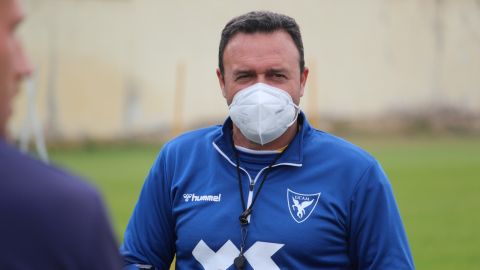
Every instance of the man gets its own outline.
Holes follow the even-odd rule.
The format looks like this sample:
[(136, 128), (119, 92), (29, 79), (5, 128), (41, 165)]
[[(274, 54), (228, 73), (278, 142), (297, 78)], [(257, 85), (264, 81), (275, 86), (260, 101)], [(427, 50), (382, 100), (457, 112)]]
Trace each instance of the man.
[(412, 257), (399, 213), (388, 180), (377, 161), (361, 149), (343, 140), (311, 127), (298, 107), (308, 75), (308, 70), (304, 65), (303, 46), (299, 28), (295, 21), (287, 16), (270, 12), (251, 12), (231, 20), (223, 29), (219, 52), (219, 66), (217, 74), (222, 92), (229, 106), (230, 116), (222, 126), (216, 126), (187, 133), (165, 144), (149, 173), (126, 231), (121, 251), (129, 269), (167, 269), (176, 255), (176, 269), (303, 269), (414, 269)]
[(7, 123), (12, 111), (12, 100), (16, 93), (20, 80), (31, 73), (31, 67), (14, 32), (24, 16), (19, 0), (0, 0), (0, 269), (121, 269), (121, 263), (114, 237), (109, 224), (103, 204), (96, 190), (84, 182), (58, 169), (46, 165), (21, 153), (6, 143), (7, 135)]

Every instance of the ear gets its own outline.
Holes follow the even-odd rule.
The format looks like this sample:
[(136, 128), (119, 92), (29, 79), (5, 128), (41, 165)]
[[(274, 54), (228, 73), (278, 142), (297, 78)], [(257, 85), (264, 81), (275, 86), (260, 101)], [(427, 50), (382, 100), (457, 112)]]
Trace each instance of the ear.
[(220, 70), (217, 67), (216, 72), (216, 73), (219, 83), (222, 93), (222, 94), (225, 98), (227, 97), (225, 89), (225, 81), (223, 76)]
[(308, 67), (305, 67), (302, 73), (301, 72), (300, 83), (300, 88), (301, 86), (300, 93), (300, 97), (303, 97), (304, 93), (304, 90), (306, 82), (308, 77), (309, 71)]

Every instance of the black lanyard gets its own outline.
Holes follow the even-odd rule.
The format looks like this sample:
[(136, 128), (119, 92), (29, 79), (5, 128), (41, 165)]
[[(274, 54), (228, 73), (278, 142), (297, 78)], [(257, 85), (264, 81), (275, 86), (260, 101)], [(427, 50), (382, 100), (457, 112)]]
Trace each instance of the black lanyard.
[(239, 185), (240, 196), (242, 204), (243, 212), (240, 214), (239, 219), (241, 227), (241, 241), (240, 252), (239, 256), (234, 259), (234, 264), (237, 270), (243, 270), (245, 265), (244, 250), (245, 242), (248, 232), (248, 224), (249, 226), (248, 218), (251, 214), (253, 209), (254, 204), (259, 195), (265, 181), (272, 168), (278, 160), (287, 150), (288, 146), (280, 153), (276, 156), (274, 160), (270, 163), (264, 174), (261, 182), (259, 187), (252, 200), (252, 202), (247, 209), (245, 202), (241, 180), (240, 164), (238, 151), (235, 147), (234, 143), (232, 138), (232, 145), (234, 153), (235, 153), (236, 161), (237, 177)]

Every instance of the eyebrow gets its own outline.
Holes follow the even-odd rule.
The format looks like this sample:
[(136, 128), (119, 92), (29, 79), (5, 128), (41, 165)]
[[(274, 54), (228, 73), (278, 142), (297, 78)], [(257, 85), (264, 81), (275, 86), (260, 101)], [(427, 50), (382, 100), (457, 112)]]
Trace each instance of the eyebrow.
[(252, 70), (236, 70), (238, 71), (234, 71), (233, 75), (235, 76), (244, 75), (252, 75), (256, 73)]
[(279, 69), (274, 68), (270, 69), (269, 69), (265, 72), (269, 74), (276, 73), (288, 73), (288, 70), (283, 68), (277, 68)]
[[(288, 70), (283, 68), (273, 68), (266, 70), (265, 74), (283, 73), (288, 73)], [(236, 70), (238, 71), (234, 71), (233, 74), (234, 76), (245, 75), (251, 75), (256, 73), (252, 70)]]

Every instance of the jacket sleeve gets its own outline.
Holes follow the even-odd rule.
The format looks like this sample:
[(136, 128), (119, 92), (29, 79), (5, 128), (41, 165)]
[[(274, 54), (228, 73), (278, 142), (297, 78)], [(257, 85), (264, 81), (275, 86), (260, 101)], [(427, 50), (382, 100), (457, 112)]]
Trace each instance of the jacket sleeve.
[(370, 269), (393, 269), (397, 270), (410, 269), (414, 269), (413, 260), (406, 235), (395, 199), (392, 190), (391, 186), (384, 172), (378, 163), (374, 162), (365, 172), (359, 181), (352, 195), (350, 203), (350, 229), (349, 236), (350, 240), (349, 253), (355, 269), (365, 270)]
[(164, 155), (162, 151), (152, 167), (146, 179), (138, 200), (128, 224), (120, 251), (124, 259), (125, 269), (169, 269), (175, 253), (175, 243), (174, 220), (172, 214), (172, 209), (169, 184), (166, 178), (165, 163)]

